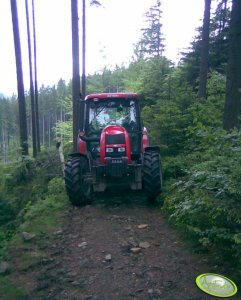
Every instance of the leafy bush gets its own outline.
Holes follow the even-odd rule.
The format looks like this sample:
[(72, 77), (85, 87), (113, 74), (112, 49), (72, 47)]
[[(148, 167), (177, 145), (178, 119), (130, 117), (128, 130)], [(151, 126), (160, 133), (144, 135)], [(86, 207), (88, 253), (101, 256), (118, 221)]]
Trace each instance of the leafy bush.
[(241, 247), (241, 191), (240, 187), (241, 169), (241, 133), (236, 131), (229, 134), (220, 130), (215, 130), (206, 127), (206, 130), (199, 130), (196, 134), (196, 142), (193, 135), (193, 143), (196, 143), (196, 147), (184, 158), (187, 169), (187, 175), (181, 178), (172, 185), (166, 198), (164, 210), (169, 214), (170, 220), (190, 233), (196, 236), (202, 247), (217, 250), (222, 249), (222, 255), (232, 255), (236, 262), (241, 263), (240, 253)]
[(0, 226), (1, 226), (14, 219), (16, 214), (15, 208), (13, 204), (9, 201), (6, 201), (4, 197), (1, 194), (0, 197)]
[(162, 168), (163, 177), (164, 181), (166, 181), (172, 179), (177, 179), (185, 175), (186, 175), (187, 169), (187, 167), (183, 157), (180, 155), (181, 156), (170, 157), (166, 157), (163, 159)]
[(27, 211), (24, 216), (23, 223), (20, 227), (20, 230), (24, 231), (28, 231), (36, 233), (46, 232), (47, 231), (49, 232), (55, 230), (58, 226), (60, 221), (60, 217), (58, 220), (58, 215), (63, 213), (65, 208), (68, 203), (67, 198), (65, 191), (65, 187), (63, 178), (53, 178), (48, 185), (48, 190), (44, 196), (44, 199), (38, 201), (33, 205), (28, 207)]

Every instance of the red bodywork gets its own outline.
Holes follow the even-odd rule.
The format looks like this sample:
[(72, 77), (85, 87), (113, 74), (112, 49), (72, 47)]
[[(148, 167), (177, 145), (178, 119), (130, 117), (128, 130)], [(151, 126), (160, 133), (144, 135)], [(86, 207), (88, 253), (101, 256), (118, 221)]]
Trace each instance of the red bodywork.
[(86, 97), (85, 99), (86, 101), (91, 100), (96, 98), (99, 99), (117, 98), (125, 98), (130, 97), (138, 99), (138, 95), (135, 93), (102, 93), (100, 94), (91, 94), (87, 96)]
[(79, 152), (82, 154), (86, 155), (87, 153), (87, 147), (86, 142), (82, 141), (84, 140), (79, 139), (78, 143), (79, 145)]
[[(126, 155), (128, 159), (128, 163), (131, 163), (131, 152), (130, 139), (126, 129), (120, 126), (112, 125), (110, 125), (103, 129), (103, 130), (101, 134), (100, 143), (100, 159), (101, 161), (105, 166), (106, 162), (105, 158), (106, 154), (106, 148), (125, 148)], [(125, 139), (125, 143), (123, 144), (106, 144), (106, 135), (116, 135), (118, 134), (124, 134)]]
[(83, 134), (79, 133), (78, 137), (77, 144), (79, 148), (79, 152), (82, 154), (86, 155), (87, 153), (87, 147), (86, 142), (81, 139), (80, 136)]

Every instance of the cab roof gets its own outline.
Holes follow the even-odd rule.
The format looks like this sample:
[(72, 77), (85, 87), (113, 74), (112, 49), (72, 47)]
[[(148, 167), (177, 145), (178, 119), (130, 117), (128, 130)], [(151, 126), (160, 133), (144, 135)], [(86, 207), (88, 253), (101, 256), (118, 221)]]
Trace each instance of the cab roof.
[(85, 99), (86, 101), (95, 99), (99, 99), (116, 98), (128, 99), (133, 98), (131, 99), (135, 98), (137, 101), (138, 99), (138, 95), (135, 93), (97, 93), (95, 94), (91, 94), (86, 96)]

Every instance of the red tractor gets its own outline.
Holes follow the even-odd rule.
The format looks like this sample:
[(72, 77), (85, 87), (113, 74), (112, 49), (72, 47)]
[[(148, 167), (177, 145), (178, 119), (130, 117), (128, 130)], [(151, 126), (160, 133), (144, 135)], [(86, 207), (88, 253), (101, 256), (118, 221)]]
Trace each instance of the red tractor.
[(78, 152), (71, 154), (65, 166), (65, 182), (67, 193), (71, 202), (75, 205), (84, 205), (91, 202), (93, 192), (102, 192), (111, 187), (118, 186), (127, 186), (132, 190), (144, 190), (149, 201), (154, 201), (161, 191), (162, 185), (162, 180), (160, 154), (159, 146), (149, 146), (149, 142), (146, 129), (142, 126), (138, 96), (134, 93), (106, 93), (104, 94), (94, 94), (88, 95), (82, 103), (83, 120), (77, 141), (78, 147)]

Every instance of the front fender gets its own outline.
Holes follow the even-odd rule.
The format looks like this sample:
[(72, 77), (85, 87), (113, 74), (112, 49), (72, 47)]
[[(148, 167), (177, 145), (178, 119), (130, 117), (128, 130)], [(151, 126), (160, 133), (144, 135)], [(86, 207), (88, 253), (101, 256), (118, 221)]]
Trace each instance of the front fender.
[(160, 154), (160, 147), (158, 146), (149, 146), (145, 147), (145, 152), (153, 152), (151, 151), (156, 152)]
[(90, 172), (91, 170), (91, 163), (89, 157), (87, 152), (87, 154), (83, 154), (78, 152), (73, 152), (75, 153), (71, 153), (68, 155), (70, 158), (83, 157), (87, 160), (89, 167)]

